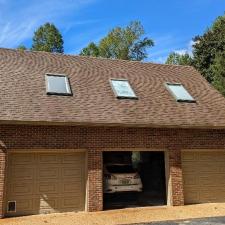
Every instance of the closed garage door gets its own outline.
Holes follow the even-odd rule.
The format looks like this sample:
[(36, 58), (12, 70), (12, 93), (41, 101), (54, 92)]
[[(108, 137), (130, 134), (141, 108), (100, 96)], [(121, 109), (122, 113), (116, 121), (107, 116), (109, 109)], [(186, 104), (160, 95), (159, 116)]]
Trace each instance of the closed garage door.
[(36, 214), (56, 212), (77, 211), (84, 210), (85, 202), (85, 153), (9, 153), (8, 163), (7, 192), (6, 212), (7, 216)]
[(198, 203), (217, 202), (225, 202), (225, 152), (221, 151), (207, 151), (191, 152), (187, 151), (182, 153), (182, 164), (184, 187), (184, 198), (186, 204)]

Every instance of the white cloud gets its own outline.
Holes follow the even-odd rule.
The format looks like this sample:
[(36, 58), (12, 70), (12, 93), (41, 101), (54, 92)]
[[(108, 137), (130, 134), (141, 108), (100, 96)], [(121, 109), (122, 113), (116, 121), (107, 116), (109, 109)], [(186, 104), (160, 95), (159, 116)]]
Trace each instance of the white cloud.
[(187, 37), (183, 36), (178, 36), (174, 34), (170, 33), (172, 34), (166, 34), (161, 36), (155, 35), (150, 35), (148, 36), (152, 37), (155, 42), (155, 46), (154, 47), (149, 49), (148, 52), (149, 58), (146, 60), (164, 64), (168, 56), (171, 52), (175, 52), (182, 55), (186, 53), (192, 55), (192, 47), (194, 43), (192, 40), (188, 41)]
[(184, 54), (188, 53), (187, 49), (178, 49), (180, 50), (175, 50), (174, 52), (180, 55), (186, 55)]
[[(154, 35), (152, 37), (155, 43), (155, 46), (149, 50), (149, 54), (150, 58), (152, 57), (156, 58), (163, 57), (176, 50), (180, 50), (180, 46), (184, 46), (186, 45), (186, 41), (184, 37), (180, 37), (170, 34), (166, 34), (162, 36)], [(149, 35), (150, 37), (152, 36), (150, 35)]]
[(149, 52), (150, 57), (159, 57), (165, 54), (168, 54), (166, 53), (173, 51), (171, 49), (173, 48), (161, 48), (158, 50), (153, 51), (151, 48)]
[(182, 49), (178, 49), (173, 52), (180, 54), (181, 55), (187, 54), (186, 53), (192, 56), (194, 54), (192, 52), (193, 48), (193, 44), (196, 43), (192, 40), (190, 41), (189, 41), (186, 48)]
[(166, 62), (167, 58), (167, 56), (163, 56), (161, 57), (151, 58), (151, 61), (155, 63), (165, 64), (164, 63)]
[[(66, 29), (67, 23), (67, 19), (83, 7), (92, 3), (97, 0), (65, 0), (61, 1), (57, 0), (20, 0), (16, 1), (12, 0), (0, 0), (0, 39), (0, 46), (5, 47), (15, 47), (19, 44), (26, 40), (31, 38), (35, 29), (42, 24), (46, 22), (54, 22), (60, 27), (64, 29), (64, 24)], [(83, 21), (76, 21), (76, 24), (89, 23), (93, 21), (88, 20)]]

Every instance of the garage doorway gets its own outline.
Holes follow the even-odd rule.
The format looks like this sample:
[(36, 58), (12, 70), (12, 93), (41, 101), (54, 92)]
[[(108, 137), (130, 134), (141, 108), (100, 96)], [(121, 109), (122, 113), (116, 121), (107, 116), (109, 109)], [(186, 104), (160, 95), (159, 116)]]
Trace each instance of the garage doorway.
[(110, 209), (114, 209), (134, 207), (153, 206), (167, 205), (165, 165), (165, 153), (162, 151), (117, 151), (111, 152), (103, 152), (103, 162), (104, 166), (103, 173), (103, 180), (104, 190), (103, 205), (105, 210)]

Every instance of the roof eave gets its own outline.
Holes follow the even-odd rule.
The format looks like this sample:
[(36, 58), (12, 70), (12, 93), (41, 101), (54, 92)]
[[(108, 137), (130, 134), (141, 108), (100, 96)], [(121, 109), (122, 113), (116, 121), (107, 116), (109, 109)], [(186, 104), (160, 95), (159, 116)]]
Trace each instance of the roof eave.
[(225, 129), (225, 124), (216, 125), (212, 124), (205, 124), (200, 125), (192, 124), (146, 124), (126, 123), (116, 123), (96, 122), (83, 122), (63, 121), (31, 121), (11, 120), (0, 120), (0, 125), (29, 125), (56, 126), (75, 126), (96, 127), (120, 127), (141, 128), (159, 128), (164, 129), (162, 128), (169, 129), (167, 128), (174, 129), (221, 129)]

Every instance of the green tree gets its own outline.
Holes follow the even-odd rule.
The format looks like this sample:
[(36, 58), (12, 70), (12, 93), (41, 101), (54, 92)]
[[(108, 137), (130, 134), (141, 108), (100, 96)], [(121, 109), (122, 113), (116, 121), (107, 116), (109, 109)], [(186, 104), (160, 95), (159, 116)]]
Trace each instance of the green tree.
[(225, 52), (219, 54), (217, 54), (215, 58), (214, 63), (215, 64), (211, 65), (210, 69), (212, 73), (213, 77), (213, 83), (212, 81), (213, 86), (225, 96)]
[(201, 36), (197, 36), (194, 38), (195, 44), (193, 45), (194, 65), (211, 84), (214, 80), (214, 76), (215, 74), (212, 70), (212, 65), (214, 64), (216, 57), (216, 55), (222, 54), (222, 56), (225, 51), (225, 15), (224, 15), (217, 18), (212, 26)]
[(97, 45), (93, 42), (91, 42), (87, 47), (83, 48), (80, 54), (80, 55), (91, 56), (98, 57), (99, 55), (99, 49)]
[(102, 38), (99, 43), (100, 44), (91, 43), (85, 48), (81, 51), (80, 55), (97, 56), (108, 58), (130, 60), (136, 60), (140, 61), (147, 57), (147, 48), (152, 47), (154, 44), (152, 40), (146, 37), (142, 38), (143, 35), (145, 34), (144, 29), (140, 22), (134, 21), (124, 28), (120, 27), (115, 28), (108, 33), (106, 37)]
[(32, 50), (40, 51), (53, 52), (63, 53), (64, 51), (63, 44), (63, 40), (62, 36), (59, 31), (55, 26), (56, 25), (49, 23), (47, 23), (42, 26), (39, 27), (34, 33), (33, 41)]
[(26, 46), (22, 44), (20, 44), (17, 48), (17, 49), (22, 51), (27, 50)]
[(166, 64), (182, 65), (191, 65), (193, 64), (193, 60), (191, 56), (187, 53), (183, 54), (178, 54), (180, 53), (171, 52), (173, 53), (170, 53), (166, 61)]

